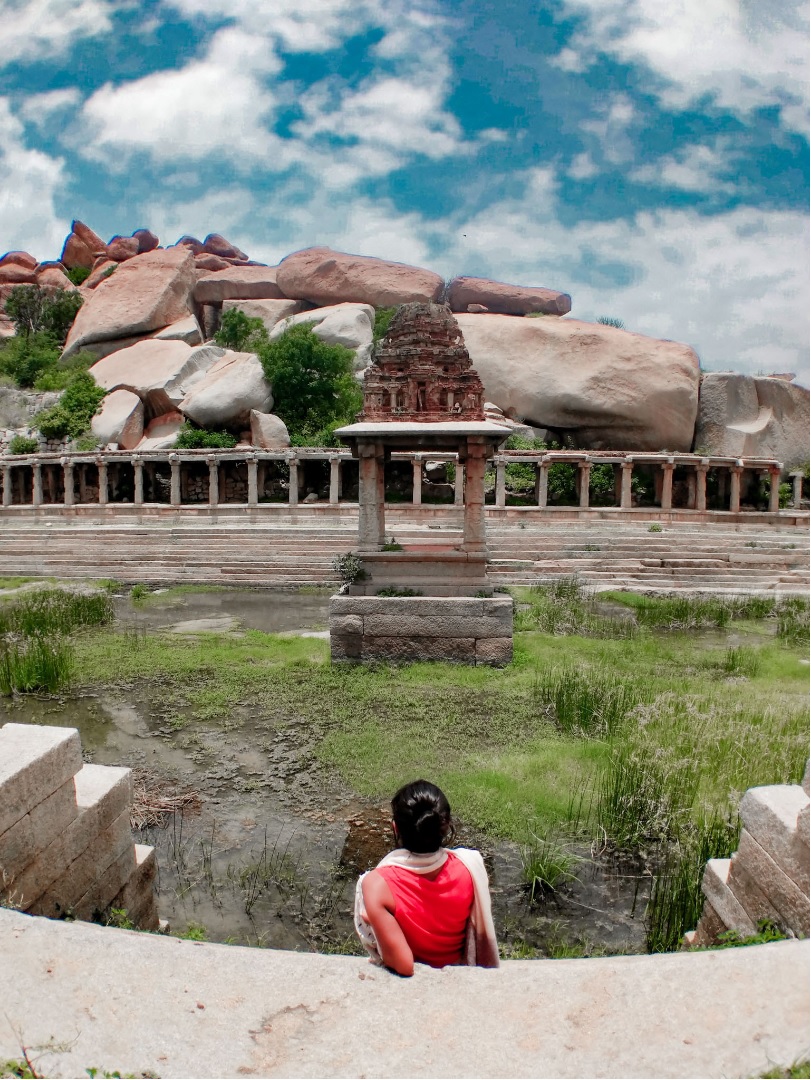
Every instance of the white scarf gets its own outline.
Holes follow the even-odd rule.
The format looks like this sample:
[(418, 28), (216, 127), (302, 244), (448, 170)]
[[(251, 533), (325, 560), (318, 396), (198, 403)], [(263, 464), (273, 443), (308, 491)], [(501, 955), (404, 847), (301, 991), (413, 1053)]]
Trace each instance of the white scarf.
[[(453, 848), (452, 852), (470, 872), (474, 888), (474, 898), (466, 933), (465, 962), (468, 966), (499, 967), (498, 950), (491, 910), (491, 903), (487, 873), (480, 852), (470, 848)], [(447, 860), (449, 850), (441, 848), (434, 852), (423, 854), (413, 853), (406, 849), (400, 848), (389, 853), (378, 863), (378, 867), (397, 866), (419, 874), (426, 874), (440, 869)], [(361, 941), (374, 963), (382, 964), (376, 938), (368, 919), (363, 901), (362, 884), (366, 874), (361, 874), (356, 886), (354, 915), (355, 929)]]

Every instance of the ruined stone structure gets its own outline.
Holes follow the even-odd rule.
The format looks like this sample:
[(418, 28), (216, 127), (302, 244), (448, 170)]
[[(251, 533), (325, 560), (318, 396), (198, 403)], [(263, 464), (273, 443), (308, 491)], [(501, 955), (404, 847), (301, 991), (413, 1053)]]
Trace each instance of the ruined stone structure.
[(395, 315), (370, 367), (366, 371), (364, 381), (364, 407), (360, 418), (366, 422), (398, 420), (426, 423), (454, 420), (467, 421), (484, 421), (484, 388), (472, 365), (458, 324), (447, 305), (414, 303), (401, 307)]
[(802, 785), (774, 785), (750, 788), (740, 803), (741, 832), (738, 849), (729, 859), (711, 859), (707, 864), (702, 882), (705, 904), (697, 929), (686, 934), (685, 944), (689, 946), (712, 946), (725, 931), (734, 931), (743, 937), (757, 934), (759, 921), (766, 919), (794, 937), (809, 937), (809, 770), (807, 765)]
[(79, 735), (76, 729), (9, 723), (0, 728), (0, 901), (30, 914), (90, 921), (113, 908), (126, 910), (128, 919), (137, 929), (158, 930), (159, 922), (153, 884), (157, 870), (153, 847), (134, 844), (129, 820), (133, 801), (131, 769), (83, 763)]

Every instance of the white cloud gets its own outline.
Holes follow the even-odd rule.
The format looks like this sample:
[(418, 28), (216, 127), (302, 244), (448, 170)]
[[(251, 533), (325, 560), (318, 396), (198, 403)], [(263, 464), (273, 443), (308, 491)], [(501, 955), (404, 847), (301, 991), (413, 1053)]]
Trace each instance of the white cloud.
[(37, 127), (44, 127), (56, 117), (61, 117), (70, 110), (74, 110), (81, 100), (81, 93), (77, 88), (73, 87), (28, 96), (22, 103), (19, 109), (19, 114), (28, 122)]
[(599, 144), (604, 161), (614, 165), (624, 164), (633, 159), (635, 152), (634, 144), (629, 133), (629, 128), (636, 115), (633, 105), (627, 95), (620, 93), (615, 93), (595, 105), (595, 118), (584, 122), (580, 126), (582, 131), (595, 137)]
[(760, 107), (779, 106), (784, 127), (805, 133), (807, 126), (808, 82), (808, 20), (806, 4), (795, 0), (705, 0), (565, 0), (570, 14), (588, 16), (584, 26), (558, 57), (558, 65), (569, 71), (583, 70), (599, 53), (611, 55), (625, 63), (645, 63), (659, 78), (659, 84), (649, 87), (667, 107), (682, 109), (711, 94), (719, 105), (743, 117)]
[(12, 112), (7, 98), (0, 98), (0, 173), (4, 179), (0, 191), (0, 236), (7, 250), (21, 249), (28, 251), (41, 261), (58, 258), (69, 227), (56, 214), (54, 200), (62, 185), (64, 161), (25, 146), (23, 125)]
[(111, 17), (119, 5), (112, 0), (1, 0), (0, 5), (0, 66), (7, 66), (18, 61), (26, 62), (58, 56), (66, 53), (76, 40), (101, 36), (110, 32), (112, 26)]
[(568, 170), (567, 175), (576, 180), (582, 180), (589, 179), (596, 175), (600, 170), (588, 152), (583, 152), (575, 156)]
[(722, 192), (728, 194), (740, 193), (740, 184), (721, 180), (721, 174), (730, 172), (731, 166), (726, 144), (718, 140), (713, 148), (702, 144), (684, 147), (675, 153), (640, 167), (630, 173), (630, 180), (656, 187), (676, 189), (689, 192), (706, 193)]

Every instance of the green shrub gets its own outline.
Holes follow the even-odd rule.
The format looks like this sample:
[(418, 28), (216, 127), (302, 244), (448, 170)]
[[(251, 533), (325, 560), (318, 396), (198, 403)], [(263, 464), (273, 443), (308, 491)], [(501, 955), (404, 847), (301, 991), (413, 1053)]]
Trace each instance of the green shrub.
[(223, 313), (219, 330), (215, 333), (215, 340), (221, 347), (239, 351), (252, 351), (260, 344), (264, 344), (268, 342), (267, 332), (261, 318), (251, 318), (241, 310), (234, 308)]
[(44, 289), (38, 285), (19, 285), (13, 287), (5, 304), (5, 312), (14, 323), (17, 335), (25, 337), (41, 331), (48, 333), (60, 344), (64, 341), (83, 301), (82, 297), (77, 291), (62, 289)]
[(84, 283), (91, 273), (91, 269), (86, 267), (75, 267), (65, 271), (69, 279), (75, 286), (79, 286)]
[(373, 330), (373, 340), (375, 344), (384, 337), (385, 337), (392, 319), (397, 309), (396, 307), (375, 308), (375, 314)]
[(37, 331), (26, 335), (22, 335), (9, 339), (0, 352), (0, 374), (10, 377), (16, 385), (25, 388), (31, 388), (44, 372), (55, 369), (59, 361), (60, 348), (53, 336), (43, 331)]
[(87, 371), (80, 371), (73, 374), (59, 402), (50, 409), (43, 411), (37, 418), (37, 427), (46, 438), (78, 438), (88, 430), (92, 417), (106, 393)]
[(625, 329), (625, 325), (622, 319), (609, 316), (599, 316), (596, 321), (600, 324), (620, 329)]
[(19, 435), (13, 436), (8, 445), (8, 452), (11, 454), (27, 454), (36, 453), (39, 449), (39, 443), (36, 438)]
[(175, 446), (180, 449), (219, 448), (231, 448), (237, 445), (237, 439), (231, 434), (225, 431), (216, 432), (192, 427), (186, 423), (179, 433)]
[(354, 584), (364, 579), (366, 575), (362, 562), (358, 555), (352, 552), (334, 557), (332, 564), (332, 568), (338, 575), (344, 584)]
[(61, 360), (56, 364), (41, 371), (34, 381), (34, 389), (43, 392), (57, 392), (66, 389), (73, 375), (79, 371), (84, 371), (97, 362), (98, 358), (95, 354), (89, 351), (82, 351), (63, 361)]
[(352, 372), (353, 353), (342, 346), (328, 344), (316, 336), (309, 325), (292, 326), (275, 340), (259, 345), (257, 349), (265, 374), (273, 389), (275, 411), (287, 425), (293, 445), (312, 444), (313, 437), (328, 428), (351, 422), (362, 404), (362, 392)]

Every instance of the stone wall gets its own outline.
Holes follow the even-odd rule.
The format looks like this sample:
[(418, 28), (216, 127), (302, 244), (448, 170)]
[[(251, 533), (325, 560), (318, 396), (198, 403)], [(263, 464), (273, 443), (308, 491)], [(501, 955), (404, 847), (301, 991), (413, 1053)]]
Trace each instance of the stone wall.
[(0, 729), (0, 902), (28, 913), (56, 918), (71, 917), (87, 921), (98, 918), (111, 908), (125, 908), (130, 920), (138, 929), (155, 930), (159, 927), (153, 884), (156, 873), (154, 848), (134, 844), (129, 821), (133, 797), (130, 769), (83, 763), (79, 733), (74, 729), (8, 723)]
[(809, 772), (807, 767), (802, 785), (779, 785), (751, 788), (745, 793), (740, 806), (742, 828), (738, 850), (728, 859), (712, 859), (707, 864), (702, 884), (705, 906), (697, 928), (686, 935), (686, 945), (707, 946), (716, 943), (720, 934), (731, 929), (744, 936), (757, 934), (759, 920), (767, 919), (788, 934), (807, 937), (809, 933)]
[(513, 601), (508, 597), (393, 597), (334, 595), (330, 602), (330, 641), (332, 662), (352, 662), (376, 660), (388, 662), (441, 661), (499, 666), (509, 663), (512, 658)]

